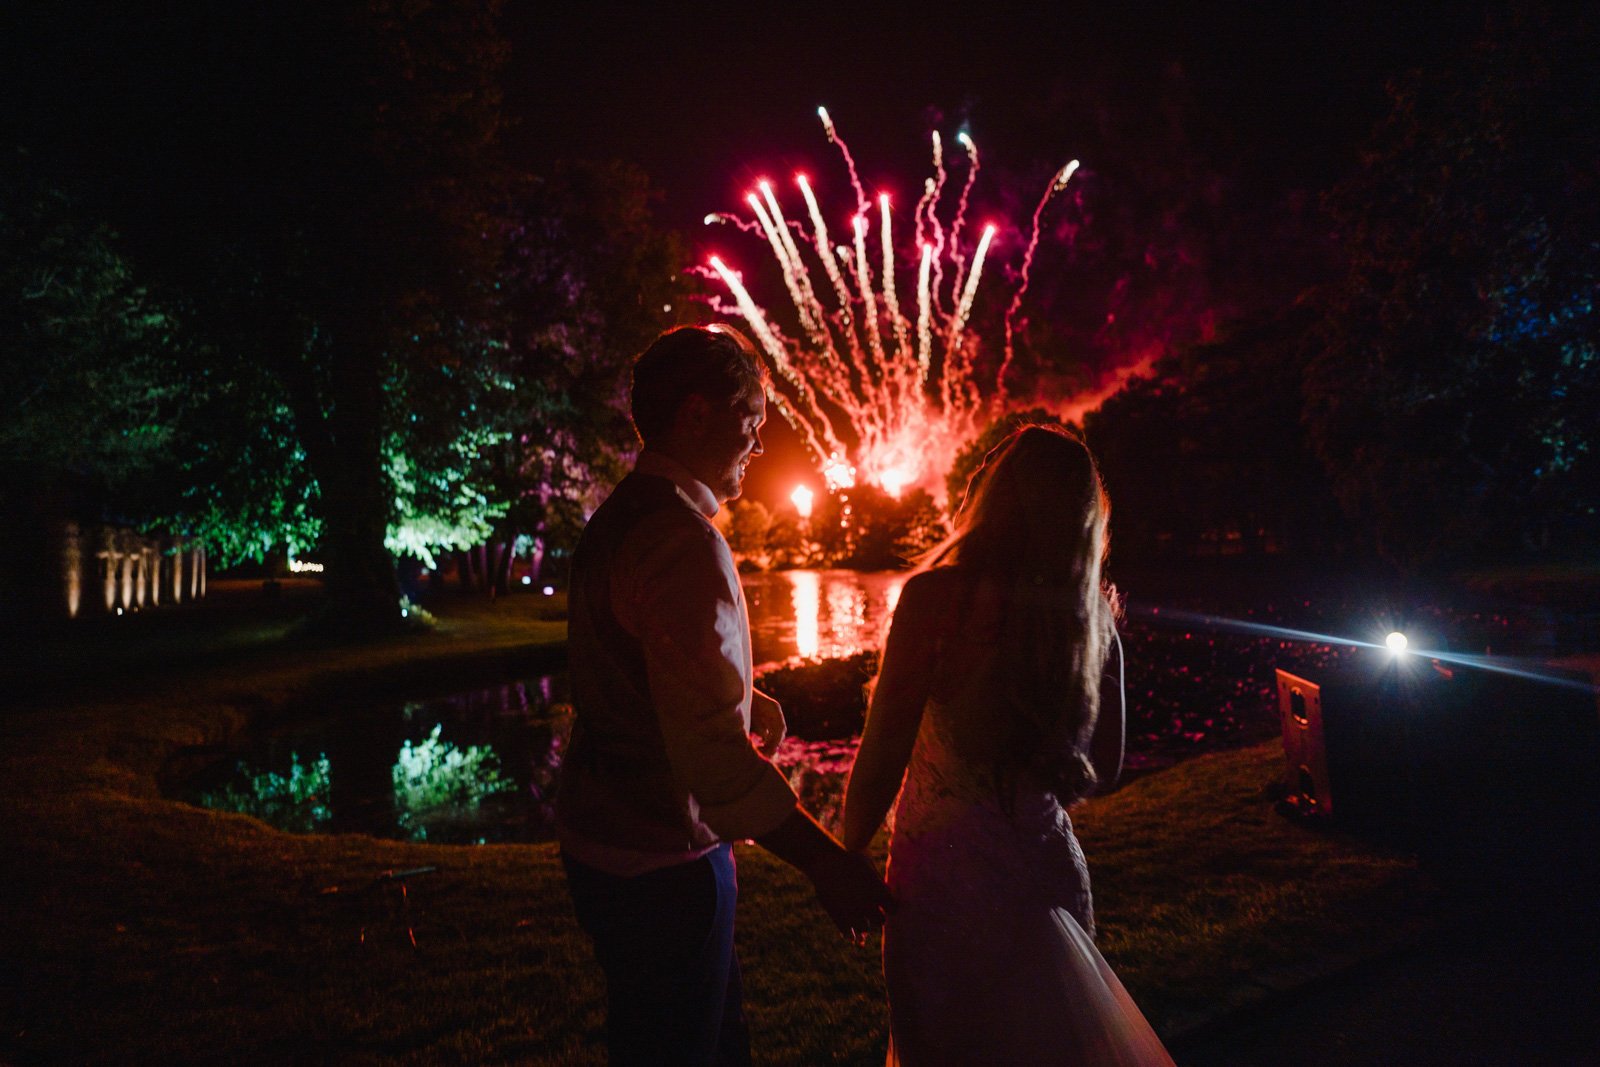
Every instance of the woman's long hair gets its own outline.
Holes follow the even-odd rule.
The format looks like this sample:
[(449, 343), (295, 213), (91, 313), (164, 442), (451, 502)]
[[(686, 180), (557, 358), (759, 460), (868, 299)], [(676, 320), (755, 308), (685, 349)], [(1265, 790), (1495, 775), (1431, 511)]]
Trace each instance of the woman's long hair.
[(922, 569), (951, 564), (967, 576), (968, 594), (986, 579), (1002, 596), (998, 647), (991, 681), (1005, 706), (1000, 749), (994, 772), (998, 797), (1006, 807), (1019, 776), (1042, 784), (1064, 804), (1088, 794), (1097, 780), (1086, 752), (1098, 714), (1100, 681), (1115, 626), (1115, 596), (1101, 578), (1109, 549), (1110, 504), (1092, 456), (1081, 438), (1056, 427), (1032, 425), (1019, 429), (991, 450), (970, 482), (952, 534), (923, 559)]

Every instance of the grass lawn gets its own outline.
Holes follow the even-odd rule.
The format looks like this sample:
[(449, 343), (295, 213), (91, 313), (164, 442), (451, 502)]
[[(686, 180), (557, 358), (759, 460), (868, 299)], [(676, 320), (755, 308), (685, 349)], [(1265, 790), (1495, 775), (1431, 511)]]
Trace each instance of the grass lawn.
[[(252, 1061), (601, 1063), (601, 980), (572, 918), (553, 845), (456, 847), (280, 833), (246, 817), (196, 809), (159, 795), (160, 768), (182, 746), (217, 742), (311, 691), (384, 687), (498, 674), (550, 654), (564, 634), (540, 597), (447, 603), (435, 633), (352, 647), (313, 649), (283, 644), (284, 625), (261, 623), (257, 612), (192, 606), (189, 630), (206, 636), (204, 656), (183, 658), (152, 617), (147, 655), (121, 654), (111, 675), (69, 685), (71, 647), (51, 652), (62, 675), (39, 667), (17, 708), (0, 715), (0, 834), (6, 866), (0, 884), (0, 971), (10, 988), (0, 1005), (0, 1058), (9, 1062)], [(1434, 892), (1411, 860), (1351, 839), (1303, 831), (1273, 814), (1271, 787), (1280, 774), (1281, 750), (1272, 743), (1188, 760), (1074, 812), (1094, 880), (1102, 949), (1160, 1030), (1170, 1035), (1324, 961), (1367, 954), (1425, 929), (1439, 908)], [(834, 934), (802, 878), (752, 845), (739, 850), (742, 895), (740, 946), (758, 1062), (881, 1064), (886, 1034), (876, 951), (855, 951)]]

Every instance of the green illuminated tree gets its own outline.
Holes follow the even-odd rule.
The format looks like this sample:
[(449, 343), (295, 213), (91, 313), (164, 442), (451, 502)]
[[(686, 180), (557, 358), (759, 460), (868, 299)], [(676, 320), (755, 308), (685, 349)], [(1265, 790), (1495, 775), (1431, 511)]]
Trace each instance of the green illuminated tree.
[[(494, 30), (495, 1), (370, 0), (307, 5), (172, 4), (161, 15), (67, 0), (32, 18), (13, 66), (27, 140), (87, 205), (121, 231), (134, 270), (190, 309), (189, 325), (218, 358), (216, 375), (233, 377), (234, 393), (267, 381), (273, 425), (293, 433), (271, 443), (302, 459), (315, 488), (303, 497), (322, 527), (332, 626), (361, 630), (397, 625), (399, 596), (387, 540), (396, 527), (397, 450), (411, 447), (405, 416), (422, 408), (428, 372), (463, 358), (461, 322), (475, 320), (494, 246), (483, 222), (499, 111), (494, 79), (505, 51)], [(429, 456), (406, 455), (405, 476), (417, 475), (402, 496), (427, 509), (433, 480), (416, 474), (423, 460), (460, 451), (433, 438)]]

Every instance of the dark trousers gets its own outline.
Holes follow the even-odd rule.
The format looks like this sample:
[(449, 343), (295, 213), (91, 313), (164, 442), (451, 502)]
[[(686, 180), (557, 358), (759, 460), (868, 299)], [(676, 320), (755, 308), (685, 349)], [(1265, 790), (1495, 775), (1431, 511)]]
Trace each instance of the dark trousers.
[(743, 1012), (739, 969), (733, 941), (737, 885), (731, 845), (723, 844), (704, 857), (628, 879), (592, 869), (563, 855), (562, 859), (578, 920), (592, 941), (607, 985), (606, 1039), (611, 1063), (615, 1067), (750, 1064), (749, 1035)]

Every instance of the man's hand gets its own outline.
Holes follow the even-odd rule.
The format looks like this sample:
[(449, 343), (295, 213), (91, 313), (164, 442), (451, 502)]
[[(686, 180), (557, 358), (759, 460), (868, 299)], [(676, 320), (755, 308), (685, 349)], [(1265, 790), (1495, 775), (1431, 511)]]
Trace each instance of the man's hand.
[(846, 851), (801, 808), (795, 807), (781, 825), (756, 839), (757, 843), (800, 870), (811, 880), (821, 903), (842, 934), (858, 945), (863, 944), (868, 933), (882, 926), (887, 912), (895, 902), (868, 856)]
[(842, 934), (858, 945), (864, 944), (868, 934), (882, 926), (887, 912), (892, 909), (894, 901), (870, 858), (864, 854), (836, 850), (825, 853), (807, 870), (821, 903)]
[(775, 754), (786, 735), (786, 723), (779, 702), (758, 690), (752, 690), (751, 719), (751, 731), (756, 741), (756, 748), (770, 760)]

